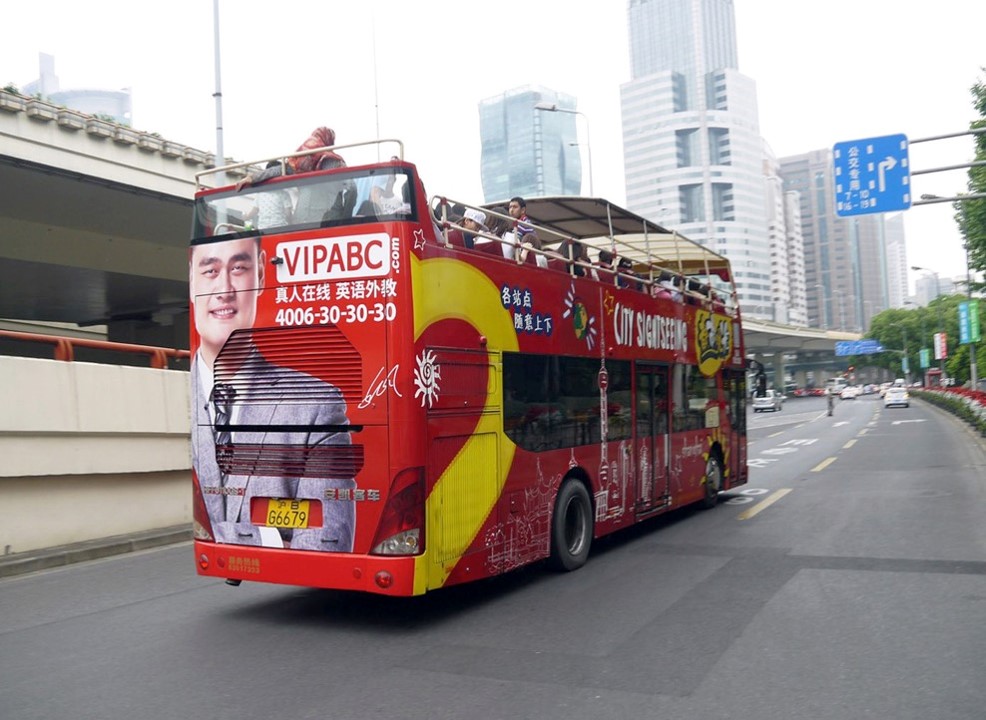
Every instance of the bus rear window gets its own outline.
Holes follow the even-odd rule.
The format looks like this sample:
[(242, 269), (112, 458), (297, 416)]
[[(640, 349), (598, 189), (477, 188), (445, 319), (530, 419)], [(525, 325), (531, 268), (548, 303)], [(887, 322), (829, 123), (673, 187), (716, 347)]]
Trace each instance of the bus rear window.
[(242, 233), (261, 234), (384, 221), (415, 221), (417, 217), (412, 172), (402, 168), (375, 168), (370, 170), (280, 176), (236, 190), (226, 190), (202, 195), (196, 199), (192, 235), (193, 241)]

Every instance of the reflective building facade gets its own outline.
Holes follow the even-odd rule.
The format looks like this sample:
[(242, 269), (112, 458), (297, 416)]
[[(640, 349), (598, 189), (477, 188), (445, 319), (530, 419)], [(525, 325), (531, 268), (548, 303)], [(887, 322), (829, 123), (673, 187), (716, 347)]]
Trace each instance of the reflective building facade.
[(481, 177), (486, 202), (502, 201), (516, 195), (527, 197), (581, 194), (582, 166), (576, 126), (576, 115), (569, 112), (554, 112), (535, 109), (539, 103), (574, 111), (577, 102), (573, 96), (536, 86), (523, 86), (480, 101)]

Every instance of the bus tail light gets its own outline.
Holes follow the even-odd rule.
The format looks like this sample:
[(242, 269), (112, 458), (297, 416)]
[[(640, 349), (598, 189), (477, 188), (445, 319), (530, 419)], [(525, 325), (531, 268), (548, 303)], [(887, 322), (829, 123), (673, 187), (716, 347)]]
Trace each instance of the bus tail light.
[(387, 503), (382, 515), (373, 543), (371, 554), (382, 555), (416, 555), (424, 552), (425, 534), (425, 509), (424, 470), (421, 466), (401, 471), (393, 481)]

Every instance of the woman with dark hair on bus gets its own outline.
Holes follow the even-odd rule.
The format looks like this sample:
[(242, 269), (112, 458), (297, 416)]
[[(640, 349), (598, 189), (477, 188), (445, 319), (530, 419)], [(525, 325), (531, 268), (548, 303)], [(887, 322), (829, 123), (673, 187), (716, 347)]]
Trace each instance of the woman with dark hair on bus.
[[(294, 212), (294, 221), (299, 223), (328, 222), (352, 216), (356, 200), (356, 187), (351, 179), (314, 186), (307, 185), (300, 188)], [(246, 186), (263, 182), (275, 177), (343, 167), (347, 166), (343, 158), (331, 149), (300, 156), (288, 158), (284, 166), (279, 163), (255, 175), (248, 175), (236, 184), (237, 192)], [(335, 134), (332, 129), (324, 126), (315, 129), (295, 152), (332, 147), (335, 143)]]
[[(287, 163), (293, 173), (309, 172), (318, 169), (329, 169), (337, 167), (344, 167), (346, 164), (342, 157), (330, 150), (324, 152), (311, 154), (287, 159)], [(324, 126), (315, 129), (309, 138), (300, 145), (296, 152), (334, 146), (336, 141), (334, 131), (330, 128)]]
[[(243, 187), (262, 182), (284, 174), (288, 175), (347, 166), (343, 158), (333, 151), (329, 150), (321, 153), (313, 153), (303, 156), (288, 158), (284, 169), (279, 162), (275, 165), (270, 165), (264, 170), (255, 175), (250, 174), (236, 183), (236, 189), (240, 191)], [(335, 134), (332, 129), (324, 126), (315, 129), (309, 137), (299, 146), (295, 152), (300, 152), (326, 147), (332, 147), (335, 143)]]

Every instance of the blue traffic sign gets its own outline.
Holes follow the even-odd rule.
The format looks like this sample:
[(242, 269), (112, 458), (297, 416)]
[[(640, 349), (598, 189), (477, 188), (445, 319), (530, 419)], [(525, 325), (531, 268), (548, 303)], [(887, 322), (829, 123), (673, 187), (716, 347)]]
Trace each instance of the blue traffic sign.
[(835, 344), (835, 356), (845, 356), (871, 354), (882, 352), (886, 349), (877, 340), (871, 339), (865, 339), (856, 341), (837, 341)]
[(907, 137), (903, 134), (891, 135), (837, 143), (833, 148), (836, 212), (839, 217), (904, 210), (911, 206), (910, 176)]

